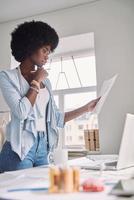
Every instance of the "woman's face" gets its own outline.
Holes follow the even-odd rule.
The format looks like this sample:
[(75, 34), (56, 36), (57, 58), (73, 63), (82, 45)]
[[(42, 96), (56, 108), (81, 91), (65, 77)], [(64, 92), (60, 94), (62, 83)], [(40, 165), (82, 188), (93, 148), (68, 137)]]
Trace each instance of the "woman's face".
[(30, 59), (34, 65), (38, 65), (36, 66), (41, 67), (46, 64), (47, 60), (48, 60), (48, 56), (51, 52), (51, 48), (50, 45), (46, 45), (40, 48), (36, 51), (35, 50), (35, 54), (34, 52), (30, 57)]

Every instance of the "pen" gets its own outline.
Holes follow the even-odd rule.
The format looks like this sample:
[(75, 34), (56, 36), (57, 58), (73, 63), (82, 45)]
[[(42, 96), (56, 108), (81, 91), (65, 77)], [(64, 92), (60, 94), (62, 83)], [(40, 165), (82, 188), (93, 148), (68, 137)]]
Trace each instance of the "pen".
[(13, 189), (9, 189), (8, 192), (13, 192), (26, 191), (48, 191), (48, 188), (47, 187), (44, 187), (40, 188), (21, 188)]

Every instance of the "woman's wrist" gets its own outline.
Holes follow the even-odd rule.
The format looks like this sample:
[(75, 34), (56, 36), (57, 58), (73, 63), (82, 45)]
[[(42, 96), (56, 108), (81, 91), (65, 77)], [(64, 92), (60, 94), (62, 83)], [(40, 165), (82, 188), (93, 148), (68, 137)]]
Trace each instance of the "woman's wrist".
[(39, 89), (35, 87), (31, 86), (30, 85), (30, 89), (31, 89), (37, 93), (38, 94), (39, 93)]
[(39, 91), (40, 89), (40, 82), (38, 82), (38, 81), (34, 79), (34, 80), (31, 81), (31, 86), (34, 87), (36, 87)]
[(42, 81), (42, 80), (38, 78), (34, 78), (33, 80), (38, 81), (36, 82), (41, 83)]

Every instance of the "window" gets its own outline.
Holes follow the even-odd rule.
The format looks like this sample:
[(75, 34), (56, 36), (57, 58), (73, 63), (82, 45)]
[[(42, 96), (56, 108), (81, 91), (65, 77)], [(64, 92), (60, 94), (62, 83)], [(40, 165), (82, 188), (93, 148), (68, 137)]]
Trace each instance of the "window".
[[(95, 60), (95, 56), (83, 56), (83, 54), (80, 58), (76, 57), (77, 68), (76, 72), (73, 68), (72, 62), (72, 57), (68, 58), (68, 60), (64, 60), (64, 56), (62, 59), (62, 72), (61, 69), (61, 60), (59, 57), (59, 61), (54, 62), (51, 64), (51, 68), (49, 68), (49, 77), (51, 81), (54, 95), (58, 96), (58, 104), (61, 111), (67, 112), (75, 109), (79, 107), (96, 98), (96, 73)], [(72, 150), (72, 146), (80, 146), (84, 148), (85, 145), (84, 130), (91, 129), (98, 126), (97, 118), (95, 121), (93, 116), (90, 116), (90, 113), (88, 113), (66, 123), (64, 130), (64, 145), (70, 147)], [(80, 74), (78, 78), (77, 72)], [(75, 56), (74, 59), (75, 61)], [(79, 80), (80, 77), (80, 82)]]
[[(44, 67), (47, 68), (49, 73), (49, 77), (51, 81), (53, 90), (60, 90), (72, 88), (79, 88), (83, 87), (96, 86), (96, 75), (95, 60), (95, 56), (83, 56), (79, 57), (75, 56), (76, 57), (68, 57), (64, 59), (64, 57), (62, 58), (62, 62), (59, 57), (59, 61), (53, 61), (50, 65), (50, 67), (48, 64)], [(75, 65), (77, 66), (75, 69)]]
[(79, 141), (83, 141), (84, 137), (83, 135), (81, 136), (79, 136)]
[(83, 124), (79, 124), (81, 125), (78, 125), (78, 129), (81, 130), (83, 130), (83, 126), (84, 128)]
[[(80, 145), (84, 146), (85, 143), (84, 138), (84, 130), (91, 127), (91, 119), (90, 114), (87, 113), (77, 118), (66, 123), (65, 130), (65, 141), (65, 145)], [(91, 100), (95, 98), (96, 98), (96, 92), (85, 92), (81, 93), (71, 94), (64, 95), (64, 110), (66, 111), (70, 111), (75, 109), (85, 104)], [(68, 135), (71, 135), (72, 137), (72, 141), (70, 144), (70, 141), (66, 140), (66, 136)], [(67, 127), (71, 126), (71, 128), (70, 129)], [(69, 130), (70, 131), (66, 131), (68, 128)]]

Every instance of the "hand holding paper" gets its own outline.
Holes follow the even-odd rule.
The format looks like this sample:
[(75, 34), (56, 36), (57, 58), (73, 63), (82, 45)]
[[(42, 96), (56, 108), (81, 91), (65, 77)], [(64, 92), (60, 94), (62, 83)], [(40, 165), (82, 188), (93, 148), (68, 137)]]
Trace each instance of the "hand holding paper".
[(96, 106), (99, 101), (101, 97), (98, 97), (98, 98), (91, 101), (87, 104), (86, 103), (87, 108), (87, 112), (92, 112)]

